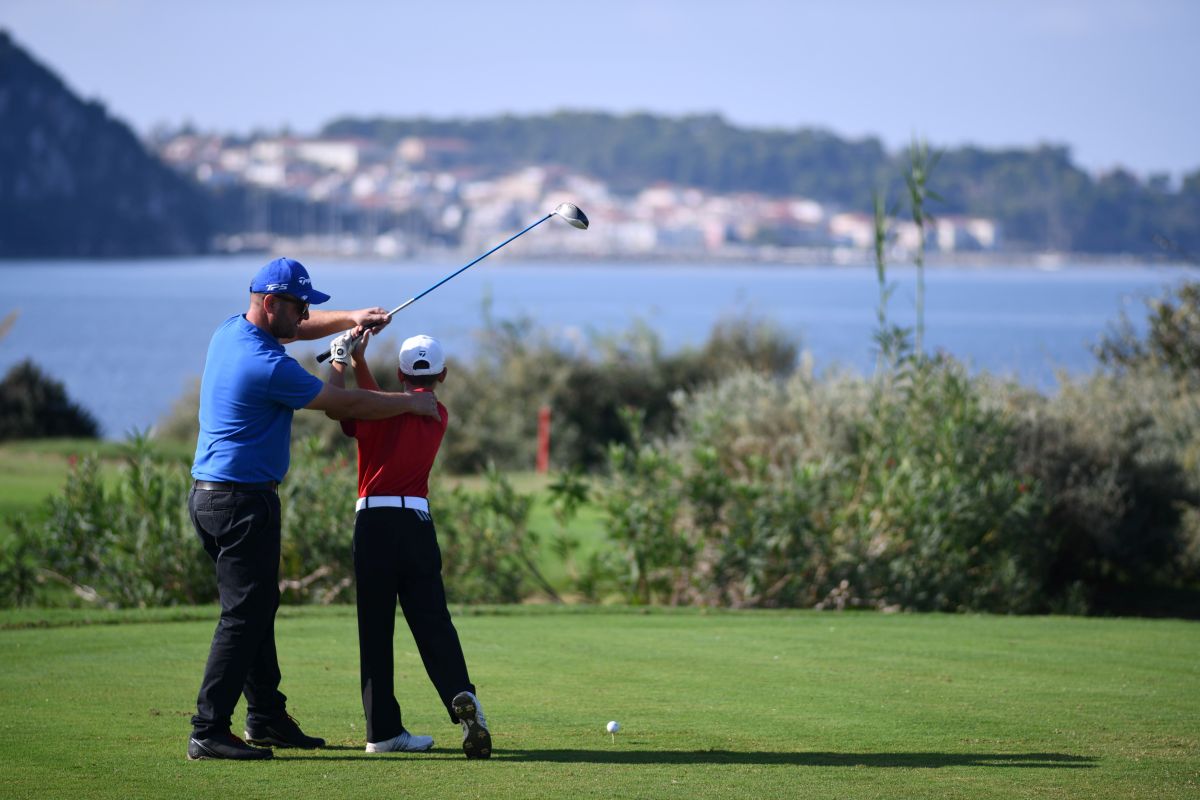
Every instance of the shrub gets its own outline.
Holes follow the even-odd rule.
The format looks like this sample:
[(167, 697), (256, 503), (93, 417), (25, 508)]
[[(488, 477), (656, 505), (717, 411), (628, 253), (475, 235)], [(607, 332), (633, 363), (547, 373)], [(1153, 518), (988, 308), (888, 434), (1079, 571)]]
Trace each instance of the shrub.
[(1172, 379), (1142, 371), (1140, 375), (1096, 375), (1078, 385), (1066, 384), (1056, 399), (1035, 401), (1026, 407), (1018, 428), (1018, 461), (1043, 486), (1045, 505), (1037, 521), (1038, 536), (1056, 541), (1046, 592), (1062, 609), (1105, 608), (1106, 595), (1121, 586), (1145, 588), (1155, 584), (1178, 584), (1196, 580), (1195, 566), (1189, 554), (1194, 533), (1187, 528), (1200, 502), (1200, 401), (1192, 394), (1174, 394), (1166, 384)]
[(24, 606), (39, 604), (43, 598), (42, 585), (44, 581), (35, 539), (26, 530), (6, 531), (0, 528), (0, 607)]
[(1127, 315), (1123, 316), (1096, 348), (1097, 355), (1104, 364), (1118, 371), (1138, 371), (1139, 366), (1164, 371), (1186, 384), (1193, 390), (1200, 386), (1200, 281), (1185, 281), (1166, 291), (1164, 297), (1148, 299), (1148, 330), (1143, 337), (1136, 332)]
[(33, 599), (35, 587), (29, 580), (30, 575), (68, 585), (79, 600), (106, 607), (139, 607), (207, 602), (217, 598), (211, 563), (198, 544), (188, 514), (186, 499), (191, 484), (186, 465), (152, 456), (143, 439), (131, 441), (120, 481), (108, 486), (99, 472), (97, 459), (88, 457), (79, 461), (70, 472), (62, 495), (50, 499), (47, 519), (35, 524), (19, 519), (14, 522), (14, 536), (22, 556), (20, 571), (6, 572), (10, 601), (20, 604)]
[(741, 605), (860, 605), (936, 610), (1105, 612), (1126, 608), (1128, 599), (1170, 593), (1177, 613), (1196, 614), (1195, 600), (1186, 598), (1200, 576), (1200, 397), (1182, 371), (1158, 357), (1130, 362), (1046, 396), (983, 376), (971, 377), (953, 358), (924, 358), (900, 348), (872, 380), (833, 374), (818, 380), (803, 366), (786, 380), (747, 373), (676, 395), (673, 434), (640, 438), (636, 447), (614, 447), (601, 497), (610, 533), (625, 566), (611, 583), (628, 601)]
[[(203, 603), (218, 599), (212, 563), (199, 544), (188, 514), (187, 498), (192, 478), (187, 463), (155, 454), (141, 438), (132, 440), (117, 480), (103, 480), (96, 458), (83, 458), (71, 470), (62, 494), (49, 499), (45, 521), (14, 520), (12, 533), (0, 554), (0, 603), (19, 606), (44, 599), (43, 586), (48, 580), (69, 587), (75, 601), (115, 608)], [(296, 441), (290, 473), (279, 489), (283, 508), (280, 579), (281, 601), (290, 604), (348, 602), (354, 600), (352, 541), (354, 526), (353, 499), (357, 496), (355, 470), (347, 460), (326, 458), (317, 439)], [(461, 602), (516, 602), (538, 591), (558, 598), (535, 567), (538, 538), (526, 528), (531, 498), (516, 493), (507, 481), (493, 469), (482, 492), (456, 490), (434, 498), (434, 511), (443, 550), (449, 596)]]
[(353, 463), (344, 456), (328, 457), (318, 438), (296, 438), (292, 450), (292, 459), (288, 474), (279, 488), (281, 507), (281, 557), (280, 572), (281, 602), (294, 604), (346, 602), (354, 599), (352, 546), (355, 514), (354, 502), (357, 497), (357, 475)]
[(632, 439), (630, 444), (613, 443), (609, 450), (611, 477), (601, 501), (608, 524), (608, 535), (617, 545), (628, 567), (624, 574), (615, 575), (616, 582), (630, 602), (641, 604), (656, 602), (678, 603), (687, 596), (685, 591), (693, 569), (694, 543), (678, 523), (680, 497), (675, 493), (682, 472), (669, 455), (643, 441), (641, 414), (627, 410), (625, 415)]
[(100, 431), (98, 422), (89, 412), (69, 399), (62, 383), (48, 376), (29, 359), (12, 367), (0, 383), (0, 440), (57, 437), (73, 437), (96, 438)]
[(1200, 407), (1194, 396), (1138, 391), (1122, 377), (1099, 378), (1050, 398), (984, 377), (973, 378), (954, 360), (908, 357), (873, 381), (834, 375), (817, 382), (803, 368), (786, 381), (745, 373), (676, 397), (679, 426), (674, 435), (615, 449), (601, 493), (610, 535), (626, 567), (614, 584), (630, 602), (887, 607), (1005, 612), (1086, 611), (1112, 608), (1105, 592), (1137, 586), (1183, 587), (1196, 578), (1197, 539), (1188, 527), (1197, 519), (1195, 460), (1200, 449)]
[(533, 498), (516, 492), (506, 478), (492, 466), (486, 471), (486, 482), (482, 491), (472, 492), (460, 486), (437, 496), (435, 516), (443, 557), (443, 570), (448, 596), (454, 602), (515, 603), (540, 591), (556, 601), (560, 598), (538, 570), (535, 561), (540, 539), (527, 525)]
[(834, 513), (839, 528), (834, 539), (847, 543), (859, 562), (839, 576), (875, 602), (925, 610), (1038, 611), (1050, 547), (1031, 532), (1031, 524), (1041, 494), (1035, 480), (1017, 466), (1011, 418), (986, 402), (980, 382), (968, 377), (964, 367), (951, 359), (906, 361), (893, 381), (878, 383), (850, 455), (855, 482), (843, 488), (843, 506)]

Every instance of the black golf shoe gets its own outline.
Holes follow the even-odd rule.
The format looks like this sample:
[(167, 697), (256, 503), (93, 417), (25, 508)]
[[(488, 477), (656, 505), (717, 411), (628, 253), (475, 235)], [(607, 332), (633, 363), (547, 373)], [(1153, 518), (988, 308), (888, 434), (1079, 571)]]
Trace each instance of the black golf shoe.
[(261, 749), (250, 746), (230, 732), (226, 731), (202, 738), (189, 737), (187, 756), (189, 760), (217, 759), (238, 760), (264, 760), (273, 758), (273, 751), (269, 749)]
[(324, 747), (326, 743), (324, 739), (305, 735), (294, 719), (286, 713), (283, 717), (252, 725), (248, 721), (245, 733), (246, 739), (249, 743), (264, 747), (314, 749)]
[(485, 716), (477, 698), (473, 693), (465, 691), (454, 696), (451, 706), (463, 729), (463, 750), (468, 759), (488, 759), (491, 754), (491, 739)]

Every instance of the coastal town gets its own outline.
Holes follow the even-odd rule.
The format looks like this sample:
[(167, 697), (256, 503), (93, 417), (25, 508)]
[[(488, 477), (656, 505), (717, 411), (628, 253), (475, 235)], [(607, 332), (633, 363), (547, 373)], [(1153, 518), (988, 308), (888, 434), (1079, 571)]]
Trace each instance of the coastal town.
[[(861, 263), (872, 258), (876, 225), (869, 208), (837, 208), (806, 197), (779, 197), (750, 192), (721, 194), (661, 182), (622, 194), (596, 178), (557, 166), (531, 166), (500, 174), (485, 174), (467, 158), (470, 143), (455, 139), (408, 136), (392, 147), (361, 139), (276, 136), (241, 139), (185, 130), (152, 135), (149, 146), (169, 165), (211, 188), (238, 186), (248, 189), (243, 232), (223, 237), (217, 246), (227, 252), (273, 248), (365, 258), (408, 258), (439, 250), (480, 251), (513, 233), (561, 201), (572, 201), (585, 208), (593, 224), (590, 236), (548, 235), (523, 243), (523, 258), (560, 257), (629, 260), (742, 260), (832, 264)], [(926, 224), (926, 252), (963, 258), (997, 252), (1002, 244), (1000, 227), (993, 219), (943, 215)], [(888, 258), (911, 259), (922, 237), (913, 220), (900, 217), (888, 220)], [(291, 198), (299, 209), (288, 232), (282, 232), (267, 223), (267, 196)]]

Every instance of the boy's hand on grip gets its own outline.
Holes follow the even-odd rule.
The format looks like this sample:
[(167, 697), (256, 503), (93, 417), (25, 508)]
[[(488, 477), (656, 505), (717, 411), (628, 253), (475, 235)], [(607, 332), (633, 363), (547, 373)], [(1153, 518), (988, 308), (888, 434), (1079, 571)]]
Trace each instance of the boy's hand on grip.
[(340, 364), (344, 366), (349, 366), (350, 362), (351, 344), (352, 332), (346, 332), (332, 340), (330, 344), (330, 358), (332, 362)]

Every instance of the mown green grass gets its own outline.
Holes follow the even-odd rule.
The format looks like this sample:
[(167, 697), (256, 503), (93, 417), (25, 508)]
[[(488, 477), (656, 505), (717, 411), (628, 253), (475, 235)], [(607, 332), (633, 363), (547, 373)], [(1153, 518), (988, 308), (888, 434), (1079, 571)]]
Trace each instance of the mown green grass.
[[(276, 629), (289, 707), (308, 731), (330, 739), (330, 748), (316, 752), (278, 751), (274, 762), (247, 764), (185, 761), (187, 726), (216, 614), (214, 608), (116, 612), (0, 612), (0, 757), (5, 765), (4, 797), (438, 797), (837, 798), (1196, 797), (1200, 783), (1200, 626), (1178, 621), (788, 612), (720, 612), (583, 608), (466, 609), (455, 620), (495, 736), (491, 762), (466, 762), (458, 748), (458, 729), (446, 720), (403, 625), (397, 643), (398, 687), (407, 727), (438, 739), (432, 754), (370, 756), (364, 753), (353, 608), (283, 609)], [(613, 742), (603, 728), (611, 718), (625, 727)]]

